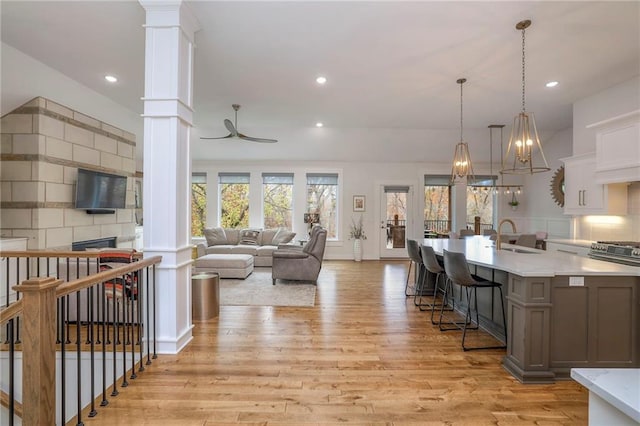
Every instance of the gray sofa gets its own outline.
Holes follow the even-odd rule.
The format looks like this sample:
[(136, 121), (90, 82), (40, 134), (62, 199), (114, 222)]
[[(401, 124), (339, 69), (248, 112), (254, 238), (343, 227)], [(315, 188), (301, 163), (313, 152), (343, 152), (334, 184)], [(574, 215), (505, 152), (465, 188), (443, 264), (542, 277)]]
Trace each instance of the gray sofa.
[(206, 243), (201, 243), (197, 245), (197, 256), (201, 257), (207, 254), (248, 254), (254, 256), (254, 266), (259, 267), (268, 267), (272, 266), (272, 255), (279, 245), (287, 244), (293, 239), (296, 234), (283, 228), (269, 229), (264, 230), (250, 229), (209, 228), (204, 230)]

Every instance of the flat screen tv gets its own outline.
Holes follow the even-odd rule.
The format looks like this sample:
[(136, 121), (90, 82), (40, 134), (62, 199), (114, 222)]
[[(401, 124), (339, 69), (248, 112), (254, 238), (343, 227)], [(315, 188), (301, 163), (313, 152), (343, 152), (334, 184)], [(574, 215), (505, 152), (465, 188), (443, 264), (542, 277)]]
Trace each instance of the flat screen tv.
[(115, 209), (120, 209), (125, 208), (126, 200), (127, 177), (101, 172), (83, 169), (78, 169), (76, 189), (76, 194), (75, 205), (76, 209), (83, 209), (92, 214), (111, 213), (115, 213)]

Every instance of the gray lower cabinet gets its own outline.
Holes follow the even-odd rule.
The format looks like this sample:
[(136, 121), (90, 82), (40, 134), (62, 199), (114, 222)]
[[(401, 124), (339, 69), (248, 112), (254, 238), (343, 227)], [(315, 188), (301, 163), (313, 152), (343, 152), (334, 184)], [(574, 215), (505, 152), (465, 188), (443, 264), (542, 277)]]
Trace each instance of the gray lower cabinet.
[(639, 295), (640, 279), (636, 277), (594, 276), (583, 277), (583, 284), (569, 286), (569, 277), (563, 276), (548, 278), (521, 277), (509, 274), (508, 317), (510, 337), (504, 363), (505, 368), (523, 382), (551, 382), (558, 378), (568, 378), (572, 367), (615, 368), (640, 367), (640, 300)]
[(568, 375), (571, 367), (623, 368), (637, 366), (639, 349), (638, 326), (640, 319), (638, 315), (638, 286), (636, 277), (585, 277), (583, 287), (569, 286), (568, 277), (557, 277), (552, 280), (552, 297), (553, 301), (551, 339), (551, 369), (558, 375)]

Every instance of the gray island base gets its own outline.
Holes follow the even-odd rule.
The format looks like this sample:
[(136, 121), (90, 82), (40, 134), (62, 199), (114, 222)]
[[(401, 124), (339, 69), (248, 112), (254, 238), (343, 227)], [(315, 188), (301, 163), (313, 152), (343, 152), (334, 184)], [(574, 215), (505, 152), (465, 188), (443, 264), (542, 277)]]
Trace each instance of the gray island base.
[[(487, 237), (476, 236), (463, 239), (425, 239), (423, 244), (432, 246), (438, 256), (445, 250), (465, 253), (471, 272), (502, 284), (507, 312), (507, 348), (503, 363), (504, 368), (522, 383), (551, 383), (558, 379), (569, 379), (571, 368), (638, 368), (640, 364), (640, 300), (638, 293), (640, 286), (640, 268), (587, 258), (566, 253), (519, 248), (518, 252), (512, 251), (516, 246), (504, 244), (499, 252)], [(498, 291), (479, 302), (481, 327), (503, 342), (505, 334), (498, 320), (501, 316)]]

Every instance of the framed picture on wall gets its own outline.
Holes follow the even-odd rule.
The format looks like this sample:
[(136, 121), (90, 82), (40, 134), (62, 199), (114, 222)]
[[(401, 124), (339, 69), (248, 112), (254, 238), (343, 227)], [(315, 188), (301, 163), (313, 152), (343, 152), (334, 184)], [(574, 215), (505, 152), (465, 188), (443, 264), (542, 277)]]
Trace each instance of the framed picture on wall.
[(353, 198), (353, 211), (356, 212), (364, 212), (365, 210), (365, 196), (363, 195), (354, 195)]

